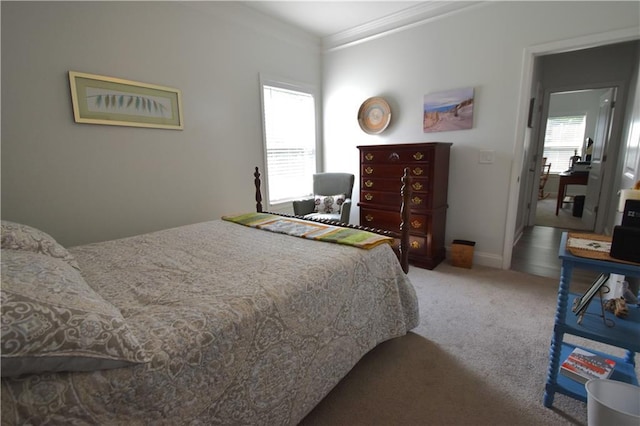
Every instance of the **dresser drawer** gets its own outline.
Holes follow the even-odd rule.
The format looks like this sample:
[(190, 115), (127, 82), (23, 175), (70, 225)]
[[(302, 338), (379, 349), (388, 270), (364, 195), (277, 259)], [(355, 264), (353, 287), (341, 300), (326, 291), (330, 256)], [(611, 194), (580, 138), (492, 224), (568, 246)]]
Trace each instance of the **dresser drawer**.
[(374, 148), (361, 150), (361, 161), (363, 164), (372, 163), (392, 163), (396, 162), (406, 164), (410, 163), (430, 161), (433, 157), (433, 149), (414, 148), (391, 149), (376, 149)]
[[(360, 193), (360, 205), (367, 206), (367, 205), (376, 206), (388, 206), (393, 207), (400, 206), (402, 202), (402, 198), (400, 192), (391, 192), (362, 190)], [(427, 192), (412, 192), (410, 199), (410, 210), (426, 210), (432, 208), (432, 197), (429, 197)]]
[(360, 224), (363, 226), (388, 230), (398, 233), (401, 220), (399, 212), (381, 210), (361, 207), (360, 212)]
[[(361, 214), (360, 223), (363, 226), (388, 230), (399, 233), (400, 229), (401, 218), (399, 212), (388, 211), (375, 209), (373, 208), (361, 207), (360, 214)], [(429, 231), (429, 223), (427, 215), (415, 214), (411, 214), (409, 221), (410, 232), (422, 235)]]
[[(382, 177), (400, 180), (404, 174), (405, 165), (400, 164), (396, 165), (368, 164), (363, 164), (361, 167), (361, 175), (363, 179), (370, 177)], [(410, 177), (429, 177), (431, 168), (430, 163), (423, 163), (421, 164), (416, 164), (409, 166), (410, 170)]]
[[(402, 186), (402, 183), (400, 179), (394, 179), (370, 177), (363, 177), (361, 180), (361, 190), (389, 191), (399, 193)], [(412, 192), (420, 191), (424, 192), (429, 190), (428, 183), (429, 185), (429, 177), (412, 177), (410, 180), (410, 185)]]
[(410, 235), (410, 251), (409, 249), (410, 254), (424, 254), (425, 251), (427, 246), (426, 245), (426, 239), (427, 238), (418, 236)]
[(409, 222), (410, 232), (415, 233), (419, 235), (424, 235), (429, 233), (429, 227), (430, 221), (428, 220), (428, 216), (424, 215), (416, 214), (411, 214)]

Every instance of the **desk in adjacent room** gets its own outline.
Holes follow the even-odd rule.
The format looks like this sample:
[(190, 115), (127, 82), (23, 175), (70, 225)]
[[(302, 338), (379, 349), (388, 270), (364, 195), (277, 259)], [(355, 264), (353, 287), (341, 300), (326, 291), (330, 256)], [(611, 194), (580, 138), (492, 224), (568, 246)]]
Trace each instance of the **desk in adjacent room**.
[(557, 216), (566, 194), (566, 189), (567, 185), (587, 185), (589, 172), (563, 172), (559, 174), (559, 182), (557, 198), (557, 202), (555, 214)]

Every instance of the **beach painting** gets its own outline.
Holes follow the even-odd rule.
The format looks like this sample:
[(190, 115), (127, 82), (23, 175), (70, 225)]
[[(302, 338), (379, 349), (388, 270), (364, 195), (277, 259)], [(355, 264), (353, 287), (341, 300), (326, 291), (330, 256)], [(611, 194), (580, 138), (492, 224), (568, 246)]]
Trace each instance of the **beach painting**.
[(423, 129), (424, 133), (459, 130), (472, 129), (473, 120), (474, 87), (432, 93), (424, 96), (423, 119)]

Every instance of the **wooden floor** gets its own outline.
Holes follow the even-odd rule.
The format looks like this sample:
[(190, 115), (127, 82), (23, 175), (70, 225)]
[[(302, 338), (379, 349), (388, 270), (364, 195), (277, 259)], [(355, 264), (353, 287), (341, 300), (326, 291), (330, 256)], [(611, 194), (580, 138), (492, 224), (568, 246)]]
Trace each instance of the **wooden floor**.
[[(511, 269), (514, 270), (540, 276), (559, 278), (561, 263), (558, 257), (559, 246), (562, 234), (566, 229), (550, 227), (543, 226), (532, 226), (525, 229), (522, 236), (517, 243), (513, 251)], [(572, 283), (588, 284), (592, 282), (598, 274), (591, 271), (585, 271), (578, 269), (574, 269)]]

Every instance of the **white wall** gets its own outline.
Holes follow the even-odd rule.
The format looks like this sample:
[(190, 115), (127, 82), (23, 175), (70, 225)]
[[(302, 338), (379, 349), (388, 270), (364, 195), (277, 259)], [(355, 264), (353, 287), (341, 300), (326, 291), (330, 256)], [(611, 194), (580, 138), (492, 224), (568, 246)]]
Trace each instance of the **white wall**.
[[(219, 217), (224, 214), (255, 209), (252, 169), (263, 164), (263, 158), (259, 85), (259, 72), (321, 86), (321, 57), (318, 39), (274, 21), (237, 2), (2, 2), (2, 218), (29, 224), (49, 232), (65, 246), (110, 239)], [(183, 93), (185, 127), (183, 131), (77, 124), (73, 120), (67, 71), (74, 70), (179, 88)]]
[[(598, 33), (640, 26), (640, 4), (633, 2), (489, 2), (454, 14), (345, 48), (327, 52), (324, 61), (324, 108), (325, 162), (327, 170), (345, 170), (358, 174), (357, 145), (429, 141), (453, 141), (450, 175), (446, 241), (458, 238), (476, 241), (476, 262), (501, 268), (506, 232), (514, 232), (506, 225), (512, 167), (520, 168), (518, 130), (516, 126), (521, 100), (520, 91), (525, 49), (531, 46)], [(474, 126), (472, 130), (426, 134), (422, 132), (422, 102), (424, 94), (443, 90), (475, 86)], [(360, 104), (370, 96), (384, 96), (392, 108), (392, 124), (383, 134), (376, 136), (365, 135), (359, 128), (356, 117)], [(480, 150), (495, 150), (495, 162), (489, 165), (477, 163)], [(356, 206), (351, 216), (358, 217), (359, 211)]]

